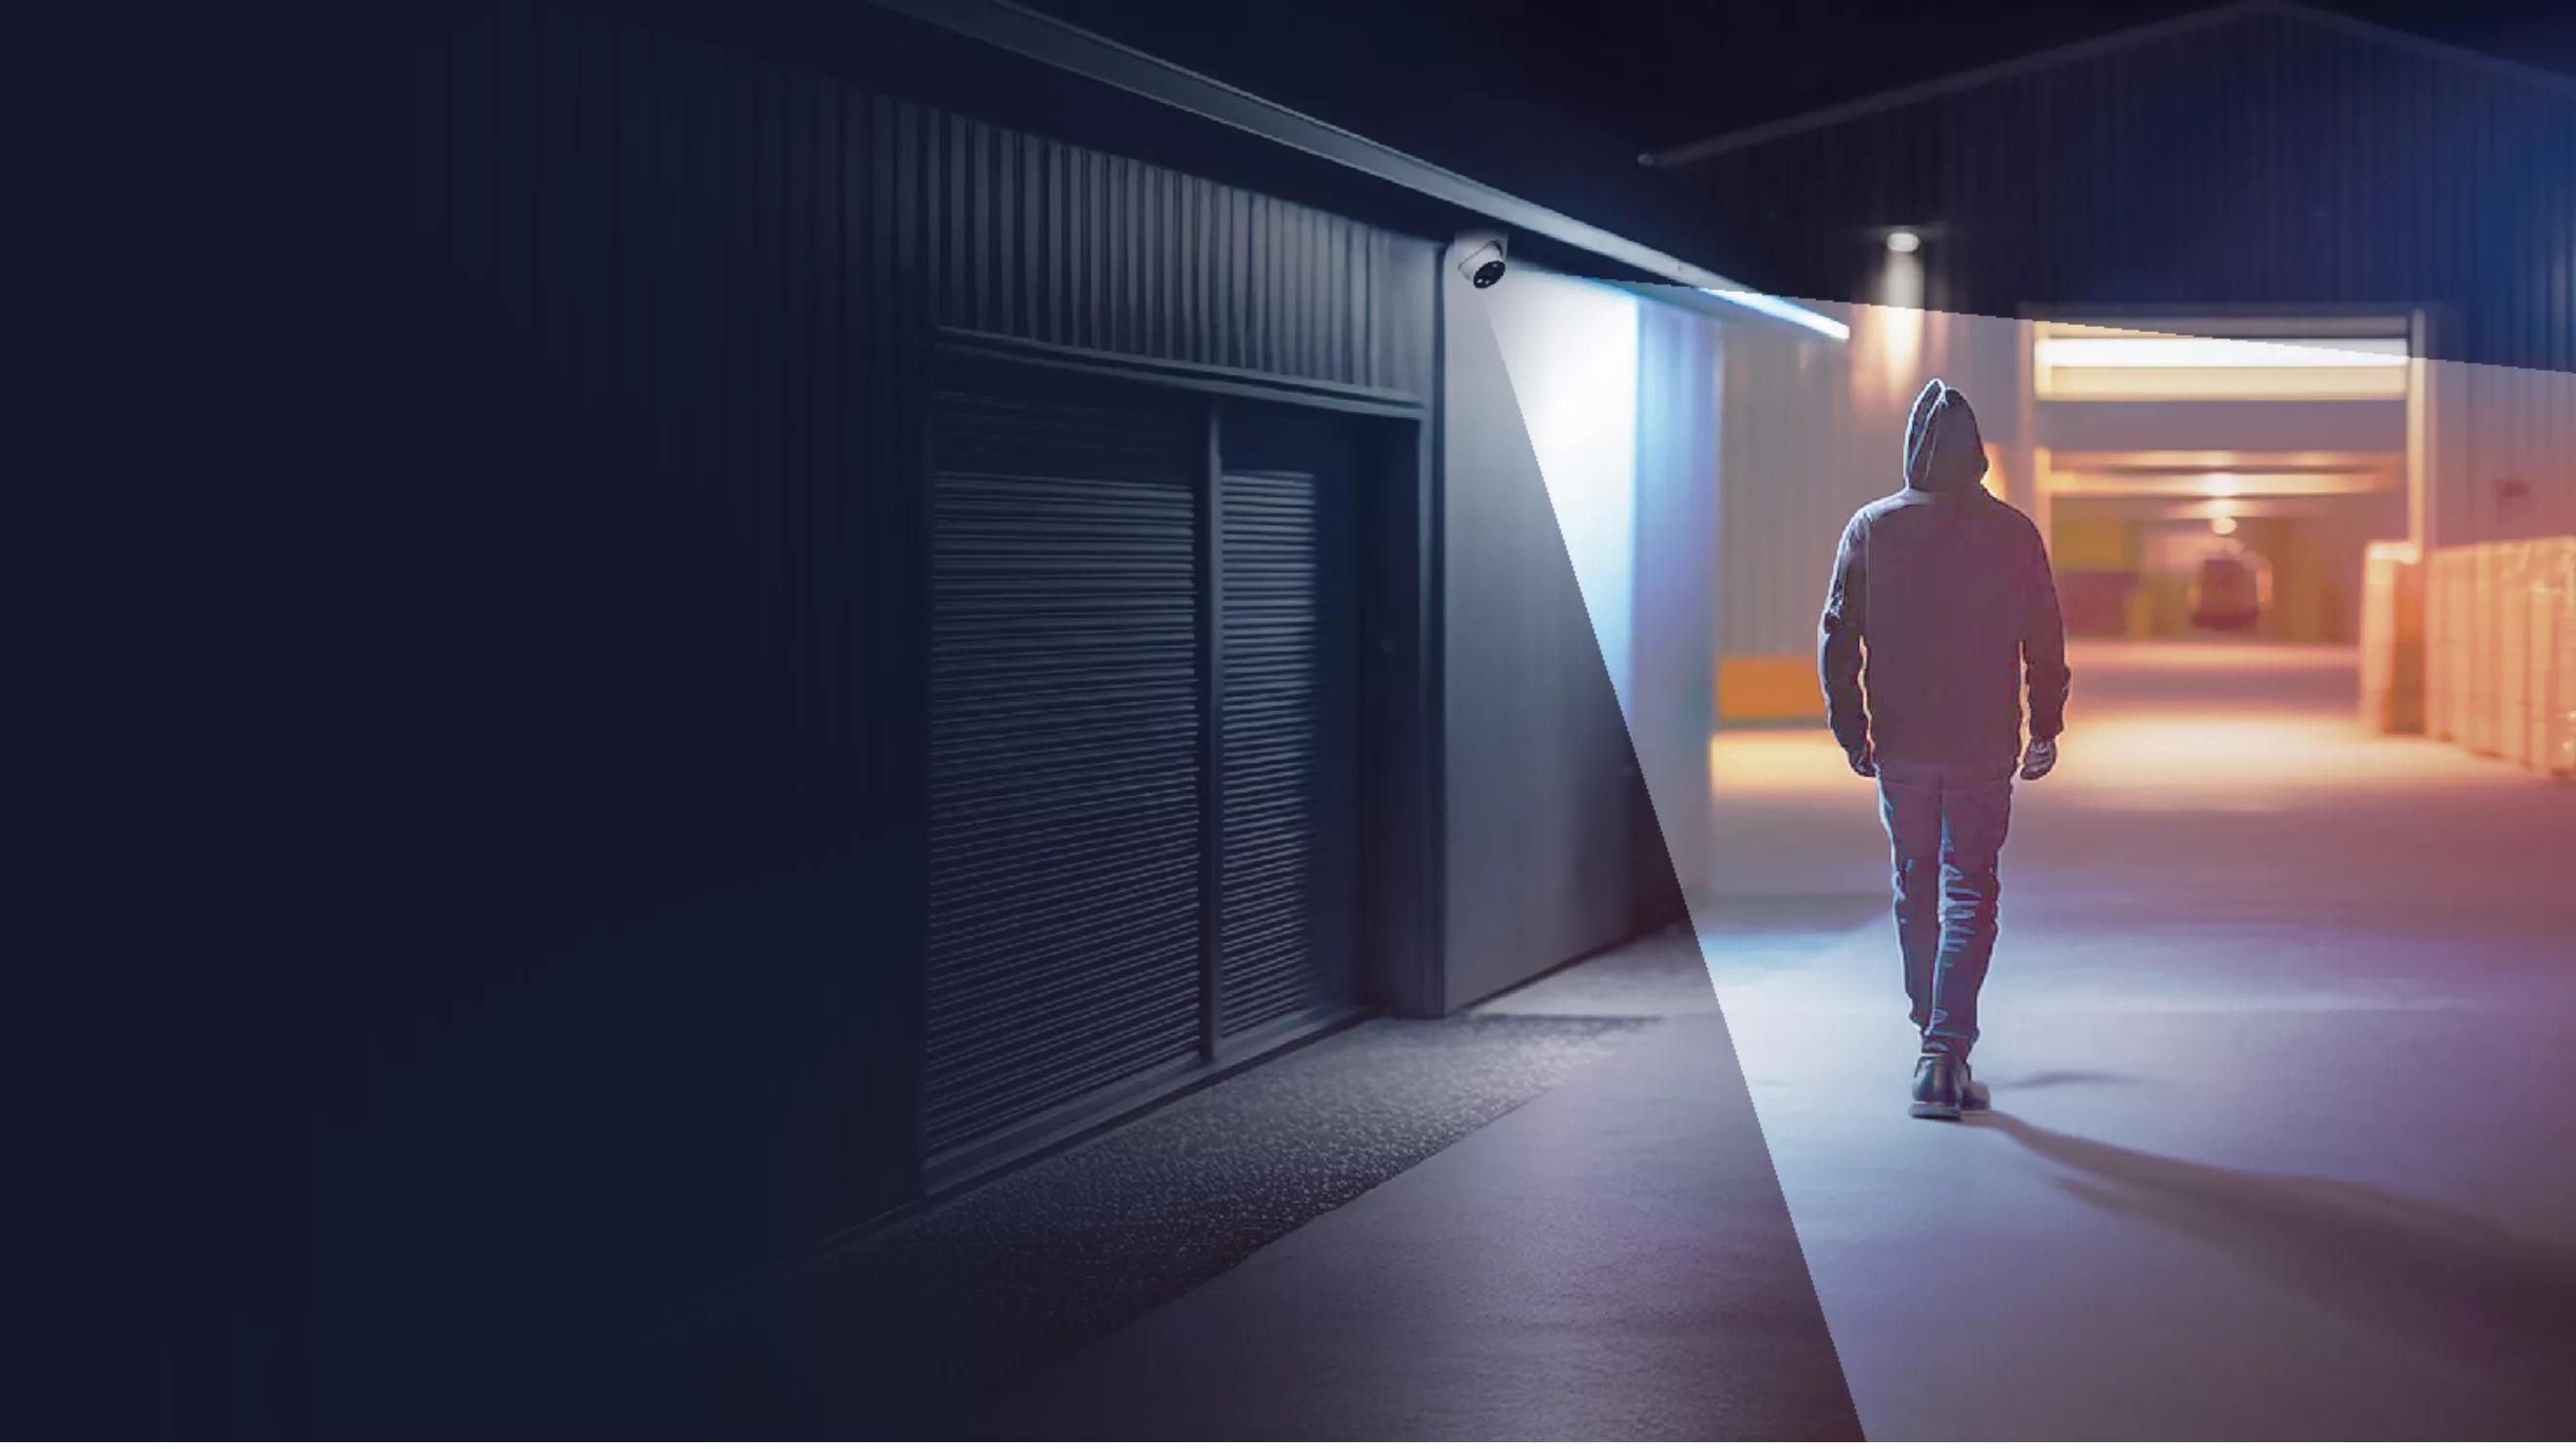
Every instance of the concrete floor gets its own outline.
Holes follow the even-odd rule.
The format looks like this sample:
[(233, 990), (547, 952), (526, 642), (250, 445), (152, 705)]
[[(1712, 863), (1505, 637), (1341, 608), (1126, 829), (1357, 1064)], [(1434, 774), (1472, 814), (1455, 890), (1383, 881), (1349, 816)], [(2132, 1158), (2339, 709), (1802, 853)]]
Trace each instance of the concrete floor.
[(1979, 1063), (1999, 1108), (1985, 1126), (1913, 1122), (1902, 1110), (1912, 1046), (1883, 902), (1887, 864), (1870, 791), (1815, 734), (1729, 735), (1713, 751), (1719, 855), (1696, 942), (1663, 940), (1538, 983), (1490, 1012), (1669, 1018), (1541, 1097), (1032, 1381), (992, 1427), (1053, 1437), (1478, 1437), (2291, 1438), (2530, 1437), (2576, 1429), (2576, 791), (2435, 743), (2365, 738), (2352, 726), (2352, 657), (2337, 651), (2214, 645), (2081, 649), (2065, 764), (2019, 796)]
[(1230, 1272), (1042, 1374), (977, 1428), (977, 1437), (1107, 1440), (1856, 1439), (1860, 1431), (1720, 1018), (1707, 1010), (1649, 1027), (1620, 1052), (1346, 1206), (1288, 1234)]
[[(2350, 727), (2350, 657), (2332, 651), (2140, 645), (2079, 652), (2073, 721), (2058, 774), (2019, 792), (1979, 1063), (2000, 1109), (1987, 1127), (1914, 1123), (1899, 1111), (1910, 1048), (1889, 928), (1875, 922), (1791, 973), (1710, 951), (1713, 976), (1864, 1425), (1881, 1438), (2478, 1438), (2576, 1434), (2576, 933), (2576, 790), (2424, 740), (2369, 739)], [(1718, 754), (1722, 890), (1853, 889), (1886, 873), (1867, 784), (1780, 737), (1728, 741)]]
[[(1276, 1238), (1419, 1164), (1611, 1054), (1647, 1020), (1496, 1015), (1364, 1021), (989, 1182), (943, 1199), (738, 1298), (593, 1347), (536, 1393), (540, 1438), (905, 1441), (945, 1438), (1015, 1380), (1230, 1269)], [(524, 1434), (532, 1421), (507, 1414), (493, 1426)], [(1748, 1101), (1738, 1113), (1744, 1138), (1758, 1143)], [(1772, 1190), (1782, 1239), (1788, 1221)]]

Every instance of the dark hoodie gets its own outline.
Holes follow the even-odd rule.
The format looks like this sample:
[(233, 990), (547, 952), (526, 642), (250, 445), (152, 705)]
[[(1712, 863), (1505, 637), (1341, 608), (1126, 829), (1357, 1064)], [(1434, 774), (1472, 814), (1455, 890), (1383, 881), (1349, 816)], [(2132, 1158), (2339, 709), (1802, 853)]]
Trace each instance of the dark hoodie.
[(1879, 759), (2005, 766), (2021, 755), (2025, 671), (2031, 738), (2046, 741), (2060, 734), (2069, 684), (2062, 622), (2046, 551), (2031, 520), (1981, 487), (1987, 466), (1976, 418), (1963, 395), (1936, 378), (1919, 395), (1908, 423), (1904, 488), (1859, 510), (1842, 535), (1820, 631), (1820, 670), (1833, 731), (1847, 753), (1872, 745)]

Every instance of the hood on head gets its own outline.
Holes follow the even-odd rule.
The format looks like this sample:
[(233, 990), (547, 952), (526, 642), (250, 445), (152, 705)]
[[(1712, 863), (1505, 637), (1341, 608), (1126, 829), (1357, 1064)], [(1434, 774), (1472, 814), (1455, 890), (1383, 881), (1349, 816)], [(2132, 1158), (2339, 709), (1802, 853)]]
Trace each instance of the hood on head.
[(1905, 462), (1907, 486), (1927, 492), (1966, 492), (1980, 487), (1988, 467), (1978, 422), (1964, 395), (1937, 377), (1929, 382), (1913, 404), (1907, 433)]

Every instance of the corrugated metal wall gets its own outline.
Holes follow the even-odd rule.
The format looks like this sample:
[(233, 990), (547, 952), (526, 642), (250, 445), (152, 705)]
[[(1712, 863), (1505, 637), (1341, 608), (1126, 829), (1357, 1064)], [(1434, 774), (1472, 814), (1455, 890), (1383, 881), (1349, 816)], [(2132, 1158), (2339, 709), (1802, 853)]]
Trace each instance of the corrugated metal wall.
[[(1987, 398), (2008, 380), (1988, 345), (2024, 307), (2436, 308), (2431, 348), (2443, 363), (2436, 523), (2443, 542), (2566, 532), (2576, 512), (2576, 403), (2566, 373), (2576, 367), (2576, 88), (2511, 76), (2288, 13), (2256, 11), (1675, 167), (1720, 234), (1759, 237), (1785, 271), (1754, 280), (1798, 296), (1880, 300), (1884, 227), (1924, 231), (1925, 298), (1913, 376), (1983, 369), (1970, 395)], [(1730, 352), (1727, 437), (1724, 653), (1763, 655), (1809, 648), (1817, 534), (1880, 489), (1881, 341), (1862, 307), (1849, 351), (1856, 393), (1767, 339)], [(2031, 446), (1999, 408), (1980, 409), (1989, 440)], [(2021, 506), (2029, 479), (2006, 480)]]
[(2283, 12), (2257, 12), (1675, 167), (1675, 182), (1697, 196), (1719, 234), (1759, 236), (1798, 273), (1754, 281), (1803, 296), (1857, 298), (1883, 255), (1871, 227), (1925, 226), (1930, 307), (2000, 316), (2037, 304), (2454, 304), (2461, 327), (2436, 343), (2442, 357), (2527, 367), (2576, 369), (2576, 86), (2558, 88), (2371, 39)]
[(1638, 853), (1661, 844), (1636, 822), (1646, 800), (1629, 731), (1503, 341), (1557, 358), (1584, 356), (1614, 330), (1615, 302), (1557, 278), (1537, 277), (1545, 290), (1514, 294), (1512, 279), (1485, 295), (1447, 268), (1443, 419), (1443, 570), (1446, 1010), (1457, 1010), (1632, 935), (1639, 873), (1660, 864)]
[(2033, 511), (2032, 448), (2037, 445), (2036, 416), (2024, 417), (2018, 403), (2028, 370), (2019, 365), (2020, 325), (2012, 320), (1866, 305), (1835, 309), (1853, 328), (1847, 344), (1780, 328), (1732, 326), (1726, 343), (1723, 454), (1718, 483), (1723, 519), (1720, 560), (1721, 654), (1759, 660), (1812, 653), (1828, 572), (1840, 532), (1857, 508), (1902, 486), (1903, 425), (1916, 391), (1935, 374), (1966, 394), (1975, 408), (1993, 465), (1990, 486), (2024, 512)]
[(1090, 150), (900, 103), (879, 102), (893, 195), (885, 198), (911, 231), (938, 325), (1079, 348), (1369, 388), (1417, 399), (1429, 396), (1432, 246), (1292, 203)]
[[(928, 809), (927, 389), (942, 330), (1007, 338), (1083, 362), (1187, 364), (1424, 402), (1432, 395), (1438, 248), (1322, 211), (953, 114), (841, 30), (812, 57), (702, 15), (667, 30), (614, 8), (536, 2), (478, 6), (411, 35), (412, 237), (385, 295), (421, 300), (422, 326), (387, 317), (378, 365), (409, 411), (388, 451), (430, 453), (403, 547), (441, 558), (412, 726), (439, 741), (414, 768), (452, 781), (454, 934), (471, 942), (419, 977), (381, 985), (389, 1013), (461, 1023), (451, 1040), (382, 1063), (421, 1111), (351, 1136), (325, 1205), (354, 1266), (409, 1235), (430, 1241), (398, 1292), (351, 1271), (323, 1357), (348, 1414), (436, 1395), (398, 1381), (441, 1355), (399, 1347), (406, 1336), (466, 1335), (498, 1357), (650, 1298), (796, 1251), (917, 1193)], [(525, 906), (521, 918), (462, 920), (490, 896)], [(683, 935), (655, 926), (674, 909), (707, 917)], [(688, 904), (722, 886), (744, 887), (733, 906)], [(573, 938), (621, 941), (566, 958)]]
[(1724, 395), (1724, 327), (1704, 315), (1675, 306), (1648, 304), (1641, 309), (1635, 533), (1635, 657), (1629, 733), (1653, 809), (1643, 824), (1657, 833), (1681, 888), (1695, 895), (1707, 876), (1711, 809), (1708, 738), (1715, 724), (1715, 673), (1718, 644), (1719, 477)]
[[(647, 342), (654, 265), (719, 268), (738, 292), (722, 299), (738, 325), (845, 325), (867, 282), (903, 284), (875, 301), (933, 324), (1054, 344), (1428, 397), (1434, 247), (1307, 207), (911, 103), (792, 67), (660, 38), (647, 30), (537, 11), (489, 41), (458, 45), (420, 79), (438, 110), (422, 137), (437, 153), (458, 154), (532, 121), (544, 139), (522, 157), (478, 182), (434, 163), (423, 171), (425, 206), (448, 218), (462, 262), (549, 315), (544, 337), (559, 347), (614, 348), (617, 339), (574, 332), (582, 315), (618, 315)], [(566, 261), (619, 254), (619, 267), (575, 275)]]
[(1827, 339), (1772, 328), (1731, 327), (1722, 346), (1723, 393), (1718, 482), (1719, 506), (1718, 651), (1725, 656), (1789, 655), (1812, 649), (1835, 545), (1853, 513), (1868, 500), (1890, 491), (1899, 472), (1892, 438), (1885, 467), (1869, 470), (1855, 428), (1849, 349)]
[(2466, 375), (2450, 393), (2462, 400), (2463, 434), (2451, 459), (2463, 474), (2444, 491), (2458, 497), (2459, 540), (2507, 540), (2576, 534), (2576, 373), (2449, 364), (2443, 366)]
[[(415, 661), (430, 746), (387, 769), (453, 771), (440, 816), (406, 824), (437, 847), (438, 906), (470, 945), (386, 992), (394, 1020), (445, 1022), (438, 1036), (378, 1062), (390, 1098), (325, 1163), (328, 1259), (315, 1365), (329, 1432), (367, 1436), (429, 1390), (413, 1378), (457, 1341), (490, 1362), (462, 1378), (506, 1383), (512, 1361), (801, 1248), (907, 1197), (916, 1176), (927, 590), (915, 355), (924, 335), (919, 227), (886, 204), (906, 177), (891, 103), (815, 74), (546, 5), (491, 5), (414, 38), (410, 76), (412, 236), (353, 311), (407, 304), (348, 366), (379, 368), (410, 414), (385, 451), (438, 453), (415, 496), (373, 502), (409, 517), (386, 547), (442, 555)], [(352, 488), (381, 487), (353, 459)]]

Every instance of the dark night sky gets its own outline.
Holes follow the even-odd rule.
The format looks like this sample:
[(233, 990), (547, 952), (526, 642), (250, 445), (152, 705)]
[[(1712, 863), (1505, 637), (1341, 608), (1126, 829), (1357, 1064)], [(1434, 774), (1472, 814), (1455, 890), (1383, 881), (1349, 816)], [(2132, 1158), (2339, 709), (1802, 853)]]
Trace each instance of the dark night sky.
[[(1031, 7), (1412, 153), (1646, 240), (1680, 240), (1659, 187), (1638, 173), (1637, 154), (2211, 7), (2206, 0), (2085, 0), (2081, 3), (1936, 4), (1902, 0), (1340, 0), (1022, 0)], [(2322, 9), (2576, 75), (2576, 4), (2566, 0), (2333, 0)]]

